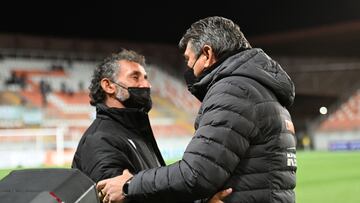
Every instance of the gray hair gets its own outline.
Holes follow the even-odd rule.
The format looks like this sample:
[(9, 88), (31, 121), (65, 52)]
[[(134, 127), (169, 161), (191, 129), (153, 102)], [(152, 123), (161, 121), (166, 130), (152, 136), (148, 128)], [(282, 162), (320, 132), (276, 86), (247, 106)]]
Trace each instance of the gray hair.
[(225, 54), (230, 52), (235, 51), (240, 49), (251, 48), (251, 46), (241, 31), (239, 26), (232, 21), (223, 17), (215, 16), (202, 19), (192, 24), (190, 28), (186, 32), (181, 39), (178, 46), (181, 50), (185, 50), (188, 43), (190, 42), (192, 50), (199, 56), (201, 50), (204, 45), (208, 45), (212, 47), (216, 58), (219, 58)]

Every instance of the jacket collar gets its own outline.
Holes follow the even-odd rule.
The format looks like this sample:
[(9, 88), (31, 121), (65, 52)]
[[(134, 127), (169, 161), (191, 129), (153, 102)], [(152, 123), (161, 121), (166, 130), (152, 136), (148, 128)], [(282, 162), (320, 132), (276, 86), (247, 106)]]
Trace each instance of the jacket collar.
[(225, 54), (219, 58), (216, 62), (202, 72), (199, 77), (196, 78), (196, 82), (194, 84), (191, 88), (191, 93), (196, 97), (202, 102), (207, 92), (209, 84), (211, 81), (219, 66), (230, 57), (234, 55), (236, 55), (241, 52), (246, 50), (248, 50), (243, 48), (243, 49), (236, 50)]
[(144, 112), (137, 109), (129, 108), (119, 108), (109, 107), (104, 104), (97, 104), (96, 106), (97, 118), (103, 118), (105, 117), (113, 119), (119, 122), (128, 128), (139, 128), (140, 126), (149, 125), (149, 119), (148, 114)]

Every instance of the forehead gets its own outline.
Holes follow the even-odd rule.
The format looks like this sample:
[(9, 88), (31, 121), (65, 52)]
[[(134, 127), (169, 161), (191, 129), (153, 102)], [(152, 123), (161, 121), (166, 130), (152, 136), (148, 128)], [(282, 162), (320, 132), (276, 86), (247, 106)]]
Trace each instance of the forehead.
[(119, 75), (122, 76), (126, 76), (132, 74), (137, 74), (146, 75), (146, 72), (143, 66), (136, 62), (125, 60), (121, 60), (117, 63), (119, 63), (120, 69)]

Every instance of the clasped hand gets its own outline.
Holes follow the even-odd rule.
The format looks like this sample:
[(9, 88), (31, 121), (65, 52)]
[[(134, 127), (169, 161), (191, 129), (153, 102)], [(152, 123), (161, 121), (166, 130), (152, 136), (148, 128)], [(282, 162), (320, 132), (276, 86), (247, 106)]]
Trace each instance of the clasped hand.
[[(123, 172), (123, 174), (112, 178), (102, 180), (97, 183), (96, 188), (98, 192), (99, 190), (99, 196), (100, 200), (104, 203), (120, 203), (124, 202), (125, 197), (124, 197), (122, 189), (124, 184), (131, 178), (134, 176), (126, 169)], [(223, 201), (222, 200), (232, 192), (231, 188), (224, 190), (217, 193), (207, 202), (209, 203), (223, 203)]]
[(122, 189), (124, 184), (133, 176), (126, 168), (123, 172), (123, 174), (112, 178), (102, 180), (97, 183), (96, 187), (99, 192), (100, 199), (101, 199), (103, 203), (119, 203), (123, 202), (124, 198)]

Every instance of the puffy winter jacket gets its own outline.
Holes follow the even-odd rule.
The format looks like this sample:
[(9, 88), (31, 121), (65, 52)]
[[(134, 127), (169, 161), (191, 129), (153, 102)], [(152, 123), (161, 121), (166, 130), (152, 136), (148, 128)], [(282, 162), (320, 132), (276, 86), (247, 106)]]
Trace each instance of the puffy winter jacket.
[(215, 192), (229, 187), (233, 188), (232, 194), (226, 198), (224, 202), (262, 202), (295, 202), (295, 195), (294, 190), (296, 183), (296, 155), (294, 129), (289, 113), (286, 108), (292, 104), (295, 96), (294, 86), (290, 78), (277, 62), (273, 60), (260, 49), (249, 49), (235, 54), (213, 67), (211, 72), (207, 74), (199, 81), (193, 85), (192, 93), (200, 99), (202, 103), (195, 122), (196, 131), (181, 160), (169, 166), (146, 170), (135, 175), (129, 187), (129, 197), (157, 202), (172, 202), (193, 200), (212, 196)]

